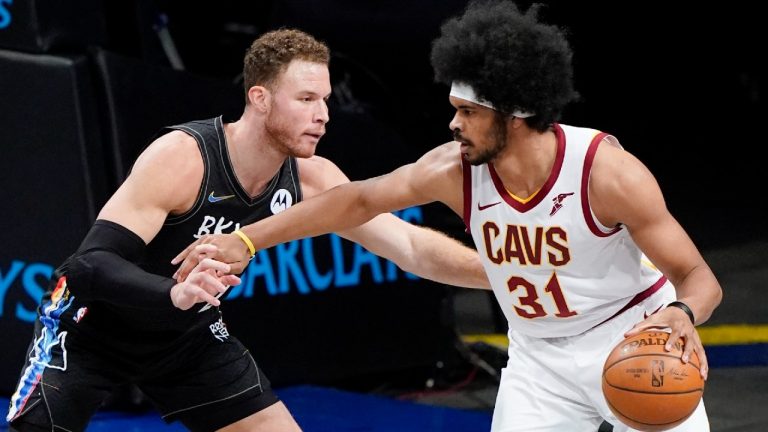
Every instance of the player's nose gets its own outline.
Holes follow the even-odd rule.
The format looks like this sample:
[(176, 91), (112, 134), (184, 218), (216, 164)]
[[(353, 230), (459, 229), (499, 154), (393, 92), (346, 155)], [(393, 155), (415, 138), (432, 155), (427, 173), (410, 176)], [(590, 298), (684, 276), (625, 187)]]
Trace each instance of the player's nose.
[(461, 125), (457, 114), (455, 114), (451, 121), (449, 123), (449, 129), (454, 132), (454, 136), (455, 135), (457, 131), (461, 133)]
[(329, 112), (327, 104), (325, 100), (319, 100), (319, 106), (315, 113), (315, 122), (319, 122), (325, 124), (329, 122)]

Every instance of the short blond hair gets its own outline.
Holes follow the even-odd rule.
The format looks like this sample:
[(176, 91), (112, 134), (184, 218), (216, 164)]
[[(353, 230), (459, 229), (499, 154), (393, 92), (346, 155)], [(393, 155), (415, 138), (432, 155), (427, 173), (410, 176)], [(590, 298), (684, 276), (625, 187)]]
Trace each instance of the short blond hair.
[(301, 60), (328, 65), (330, 58), (330, 53), (327, 46), (307, 33), (294, 29), (279, 29), (264, 34), (254, 41), (246, 53), (244, 61), (243, 77), (247, 103), (247, 93), (250, 88), (257, 85), (271, 87), (279, 75), (285, 71), (292, 60)]

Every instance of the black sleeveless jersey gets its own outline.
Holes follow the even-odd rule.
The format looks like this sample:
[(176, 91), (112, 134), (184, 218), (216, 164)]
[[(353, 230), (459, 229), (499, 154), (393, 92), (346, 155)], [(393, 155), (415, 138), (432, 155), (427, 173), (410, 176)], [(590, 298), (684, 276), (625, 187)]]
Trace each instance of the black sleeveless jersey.
[(229, 233), (243, 226), (270, 216), (296, 203), (301, 200), (301, 191), (295, 158), (288, 158), (283, 164), (276, 176), (272, 178), (265, 190), (256, 197), (250, 197), (237, 180), (229, 156), (221, 116), (213, 119), (191, 122), (166, 128), (164, 132), (179, 130), (191, 135), (197, 141), (203, 157), (205, 168), (203, 180), (196, 200), (192, 208), (184, 214), (169, 216), (160, 231), (147, 248), (146, 263), (141, 266), (149, 272), (170, 277), (176, 268), (169, 263), (171, 259), (193, 241), (205, 234)]
[[(227, 233), (276, 213), (300, 201), (302, 196), (295, 158), (288, 158), (263, 192), (255, 197), (250, 197), (237, 180), (229, 156), (221, 117), (163, 128), (158, 136), (173, 130), (184, 131), (196, 140), (204, 161), (204, 174), (195, 203), (189, 211), (179, 215), (169, 215), (156, 237), (147, 245), (145, 257), (138, 265), (148, 272), (171, 278), (177, 267), (170, 264), (171, 259), (197, 238), (204, 234)], [(101, 302), (87, 304), (88, 316), (76, 325), (72, 320), (62, 319), (63, 327), (84, 334), (89, 334), (103, 343), (133, 355), (155, 352), (159, 349), (169, 349), (200, 327), (207, 326), (220, 319), (221, 314), (216, 307), (204, 308), (205, 304), (198, 304), (186, 311), (173, 308), (166, 311), (138, 310), (123, 306)]]

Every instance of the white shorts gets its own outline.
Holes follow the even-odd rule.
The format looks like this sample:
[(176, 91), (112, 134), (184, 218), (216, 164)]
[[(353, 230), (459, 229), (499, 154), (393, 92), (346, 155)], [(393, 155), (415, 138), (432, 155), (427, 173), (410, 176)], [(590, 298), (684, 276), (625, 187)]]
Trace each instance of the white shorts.
[[(637, 323), (643, 320), (644, 313), (651, 314), (660, 307), (675, 299), (675, 290), (669, 282), (659, 292), (604, 324), (577, 336), (557, 338), (533, 338), (510, 330), (509, 362), (503, 370), (492, 422), (491, 432), (596, 431), (604, 419), (612, 424), (615, 432), (636, 431), (623, 424), (613, 416), (603, 396), (601, 379), (604, 362), (610, 352), (623, 338), (624, 333)], [(693, 414), (684, 423), (670, 430), (676, 432), (706, 432), (710, 430), (703, 400)]]

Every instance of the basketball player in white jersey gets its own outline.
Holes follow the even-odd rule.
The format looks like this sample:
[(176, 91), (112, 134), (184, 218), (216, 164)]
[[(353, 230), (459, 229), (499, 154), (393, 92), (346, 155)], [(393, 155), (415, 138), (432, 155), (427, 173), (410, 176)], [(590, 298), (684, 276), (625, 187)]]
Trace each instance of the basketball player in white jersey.
[[(671, 332), (667, 350), (682, 337), (685, 344), (682, 360), (687, 362), (694, 350), (701, 360), (701, 375), (707, 379), (707, 360), (695, 326), (707, 320), (722, 298), (720, 285), (688, 235), (668, 211), (656, 180), (642, 163), (620, 147), (616, 138), (596, 130), (557, 124), (564, 106), (577, 96), (572, 86), (571, 51), (560, 29), (538, 22), (536, 6), (522, 14), (511, 2), (472, 3), (462, 17), (447, 21), (433, 47), (431, 57), (437, 80), (451, 84), (450, 102), (457, 110), (450, 124), (455, 140), (434, 149), (415, 162), (378, 178), (346, 184), (242, 229), (258, 249), (290, 240), (355, 226), (380, 213), (436, 201), (443, 202), (464, 219), (486, 268), (495, 294), (509, 322), (509, 363), (503, 372), (492, 424), (492, 431), (595, 431), (604, 419), (614, 425), (615, 432), (631, 430), (612, 415), (601, 392), (601, 371), (608, 353), (623, 337), (650, 328), (668, 328)], [(215, 258), (228, 262), (248, 259), (245, 241), (230, 234), (202, 240), (216, 244), (223, 253)], [(697, 432), (710, 430), (703, 401), (689, 419), (671, 430)], [(187, 257), (182, 273), (194, 266), (199, 249), (211, 246), (194, 244), (181, 255)]]

